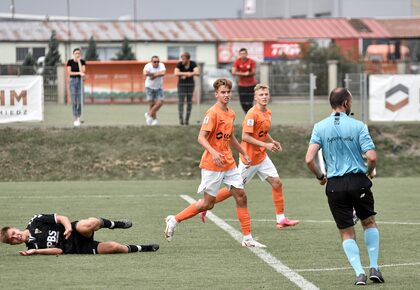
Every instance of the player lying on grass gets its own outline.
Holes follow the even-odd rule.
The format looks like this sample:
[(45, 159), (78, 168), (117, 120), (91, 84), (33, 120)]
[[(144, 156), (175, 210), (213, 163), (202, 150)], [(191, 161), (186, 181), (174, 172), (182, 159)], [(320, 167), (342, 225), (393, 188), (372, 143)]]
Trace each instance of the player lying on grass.
[[(271, 125), (271, 111), (267, 106), (270, 99), (269, 87), (267, 85), (257, 84), (254, 89), (254, 98), (256, 103), (247, 113), (243, 122), (242, 139), (241, 145), (251, 159), (251, 166), (244, 165), (244, 158), (241, 154), (239, 161), (238, 169), (241, 174), (244, 184), (247, 184), (257, 174), (263, 182), (265, 179), (272, 187), (272, 197), (276, 215), (276, 227), (280, 229), (298, 224), (299, 220), (289, 220), (284, 214), (284, 197), (282, 183), (277, 171), (273, 163), (265, 151), (277, 152), (282, 151), (281, 144), (270, 136), (269, 132)], [(216, 198), (216, 204), (232, 196), (232, 193), (225, 187), (218, 191)], [(206, 211), (200, 213), (201, 220), (205, 223)]]
[(104, 228), (114, 229), (118, 228), (125, 229), (132, 227), (132, 223), (127, 220), (120, 220), (112, 221), (102, 218), (98, 218), (92, 217), (78, 221), (70, 222), (68, 217), (56, 214), (39, 214), (32, 217), (25, 230), (22, 231), (8, 226), (1, 229), (0, 234), (0, 241), (11, 245), (26, 244), (28, 250), (20, 251), (21, 256), (27, 256), (37, 254), (49, 255), (68, 254), (105, 254), (156, 251), (159, 249), (159, 245), (155, 244), (141, 245), (124, 245), (113, 241), (103, 242), (94, 241), (94, 232)]

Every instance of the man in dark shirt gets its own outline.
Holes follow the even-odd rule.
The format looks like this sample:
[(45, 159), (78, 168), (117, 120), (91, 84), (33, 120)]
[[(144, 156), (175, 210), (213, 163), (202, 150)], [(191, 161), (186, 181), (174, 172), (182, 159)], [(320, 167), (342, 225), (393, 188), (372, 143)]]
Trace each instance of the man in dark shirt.
[(70, 78), (69, 85), (69, 89), (72, 102), (72, 109), (73, 113), (74, 121), (73, 125), (76, 127), (80, 126), (80, 118), (82, 114), (82, 102), (83, 78), (85, 74), (85, 69), (86, 63), (81, 57), (81, 52), (79, 48), (73, 49), (73, 58), (67, 61), (67, 68), (68, 74)]
[(127, 220), (120, 220), (112, 221), (102, 218), (91, 217), (83, 220), (71, 222), (68, 217), (56, 214), (36, 214), (29, 222), (25, 230), (22, 231), (16, 228), (8, 227), (2, 228), (0, 232), (0, 242), (15, 245), (23, 243), (27, 245), (27, 250), (19, 252), (21, 255), (26, 256), (37, 254), (51, 255), (66, 254), (101, 254), (124, 253), (151, 251), (157, 251), (160, 246), (156, 244), (142, 245), (124, 245), (113, 241), (105, 242), (99, 242), (94, 240), (94, 232), (104, 227), (111, 229), (120, 228), (124, 229), (132, 227), (132, 223)]
[[(179, 102), (178, 106), (180, 125), (188, 125), (192, 107), (192, 99), (194, 91), (194, 76), (198, 76), (200, 75), (198, 66), (194, 61), (190, 60), (190, 55), (188, 52), (184, 52), (181, 56), (181, 61), (177, 65), (174, 72), (178, 79), (178, 94)], [(184, 115), (184, 106), (185, 102), (187, 104), (185, 118)]]

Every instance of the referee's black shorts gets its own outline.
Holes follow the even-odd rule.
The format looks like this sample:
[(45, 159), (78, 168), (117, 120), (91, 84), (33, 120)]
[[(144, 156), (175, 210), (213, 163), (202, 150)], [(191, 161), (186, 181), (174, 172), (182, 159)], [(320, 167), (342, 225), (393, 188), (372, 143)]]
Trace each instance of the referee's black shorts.
[(76, 230), (76, 226), (78, 221), (71, 222), (72, 228), (72, 233), (68, 240), (65, 241), (64, 248), (64, 254), (98, 254), (98, 245), (100, 242), (94, 240), (94, 234), (90, 237), (86, 237), (82, 235)]
[(338, 228), (343, 229), (350, 227), (354, 225), (353, 218), (353, 208), (355, 209), (357, 217), (362, 220), (377, 214), (374, 210), (374, 198), (371, 189), (372, 183), (368, 177), (365, 174), (359, 173), (357, 174), (347, 174), (343, 176), (329, 178), (326, 187), (326, 192), (330, 209)]

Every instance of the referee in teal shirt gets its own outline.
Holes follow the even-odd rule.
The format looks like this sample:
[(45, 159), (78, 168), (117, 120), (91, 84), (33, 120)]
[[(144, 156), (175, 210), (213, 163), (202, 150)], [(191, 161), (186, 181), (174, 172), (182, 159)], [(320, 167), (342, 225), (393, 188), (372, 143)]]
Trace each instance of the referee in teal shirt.
[[(366, 125), (361, 122), (350, 117), (352, 102), (352, 94), (345, 88), (336, 88), (330, 93), (329, 100), (333, 111), (331, 115), (318, 123), (314, 126), (305, 160), (308, 167), (319, 181), (321, 185), (326, 184), (326, 192), (330, 209), (340, 233), (343, 243), (343, 249), (356, 274), (356, 285), (366, 285), (367, 278), (360, 261), (359, 249), (355, 239), (355, 234), (353, 216), (353, 208), (360, 219), (364, 230), (364, 239), (368, 252), (370, 263), (369, 279), (377, 283), (383, 283), (384, 279), (378, 267), (379, 243), (379, 232), (375, 221), (374, 200), (373, 195), (370, 189), (372, 185), (371, 180), (374, 176), (377, 158), (374, 144), (369, 133)], [(315, 161), (319, 149), (322, 149), (326, 170), (326, 177)], [(364, 156), (366, 157), (367, 165), (365, 163)]]

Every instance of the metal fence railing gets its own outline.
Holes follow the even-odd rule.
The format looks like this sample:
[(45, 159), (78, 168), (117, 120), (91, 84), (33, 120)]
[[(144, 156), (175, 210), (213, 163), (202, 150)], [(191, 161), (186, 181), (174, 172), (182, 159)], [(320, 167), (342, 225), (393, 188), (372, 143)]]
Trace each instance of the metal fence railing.
[(57, 72), (56, 67), (45, 67), (25, 66), (12, 64), (10, 65), (0, 65), (0, 75), (42, 75), (44, 84), (44, 101), (49, 102), (57, 102), (58, 95)]

